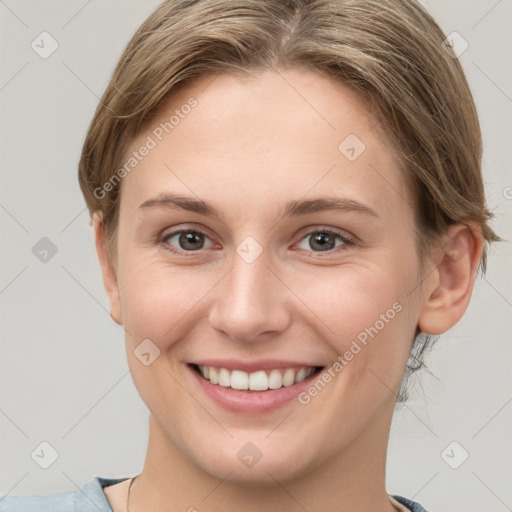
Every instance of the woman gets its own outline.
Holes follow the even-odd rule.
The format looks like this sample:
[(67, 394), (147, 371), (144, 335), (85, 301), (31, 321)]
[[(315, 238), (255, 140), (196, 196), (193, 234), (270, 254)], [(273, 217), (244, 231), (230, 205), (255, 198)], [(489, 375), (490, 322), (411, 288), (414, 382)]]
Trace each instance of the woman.
[(428, 343), (457, 323), (468, 306), (478, 268), (485, 272), (487, 244), (499, 239), (490, 228), (481, 175), (481, 137), (475, 107), (461, 66), (443, 42), (446, 36), (418, 3), (399, 0), (257, 0), (175, 0), (162, 3), (130, 41), (100, 102), (85, 140), (79, 168), (80, 184), (93, 221), (97, 251), (113, 320), (125, 328), (128, 363), (136, 386), (150, 413), (147, 455), (142, 472), (133, 479), (94, 478), (75, 493), (33, 497), (6, 496), (0, 503), (0, 510), (32, 510), (195, 511), (425, 511), (423, 505), (385, 490), (386, 449), (394, 406), (406, 399), (405, 383)]

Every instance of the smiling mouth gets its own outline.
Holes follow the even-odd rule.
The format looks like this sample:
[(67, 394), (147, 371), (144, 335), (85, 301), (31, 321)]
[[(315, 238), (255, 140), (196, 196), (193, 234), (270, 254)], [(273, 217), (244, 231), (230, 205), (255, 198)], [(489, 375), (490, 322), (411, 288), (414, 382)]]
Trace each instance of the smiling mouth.
[(288, 387), (301, 382), (324, 369), (326, 367), (320, 366), (308, 366), (293, 368), (285, 368), (269, 370), (262, 370), (250, 373), (240, 370), (231, 370), (223, 368), (193, 364), (188, 365), (204, 379), (216, 385), (237, 390), (258, 392), (279, 389), (283, 387)]

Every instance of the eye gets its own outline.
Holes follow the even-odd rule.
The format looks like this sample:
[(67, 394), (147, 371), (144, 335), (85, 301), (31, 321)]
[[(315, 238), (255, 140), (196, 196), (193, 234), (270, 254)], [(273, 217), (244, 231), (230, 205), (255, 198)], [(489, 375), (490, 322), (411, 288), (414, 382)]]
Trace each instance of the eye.
[[(203, 233), (199, 231), (191, 229), (183, 229), (176, 231), (164, 235), (161, 240), (171, 252), (179, 254), (185, 254), (213, 246), (213, 242)], [(209, 241), (209, 244), (205, 245), (205, 241)]]
[[(354, 245), (354, 241), (347, 236), (333, 230), (321, 229), (311, 232), (299, 242), (298, 247), (303, 250), (307, 251), (324, 252), (331, 251), (341, 246), (348, 245)], [(301, 248), (300, 244), (304, 244)], [(339, 241), (338, 245), (335, 244)]]
[[(194, 229), (181, 229), (165, 234), (161, 237), (161, 241), (167, 249), (174, 253), (187, 256), (206, 248), (210, 248), (215, 245), (206, 234)], [(328, 252), (347, 245), (354, 245), (355, 243), (349, 236), (330, 229), (318, 229), (311, 232), (301, 240), (297, 246), (300, 250), (319, 252)]]

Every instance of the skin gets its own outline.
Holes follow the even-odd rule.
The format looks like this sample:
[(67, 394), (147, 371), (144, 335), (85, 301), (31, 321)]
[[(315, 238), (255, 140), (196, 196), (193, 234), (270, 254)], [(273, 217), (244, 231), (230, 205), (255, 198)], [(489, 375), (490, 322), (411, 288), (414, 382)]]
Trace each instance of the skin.
[[(132, 150), (139, 148), (154, 129), (192, 96), (199, 104), (123, 179), (116, 256), (109, 260), (99, 212), (93, 215), (97, 250), (113, 319), (125, 327), (127, 359), (136, 387), (149, 409), (149, 442), (144, 466), (130, 493), (130, 511), (198, 510), (205, 511), (394, 511), (385, 488), (386, 451), (395, 400), (417, 328), (432, 334), (442, 334), (461, 318), (469, 302), (482, 249), (482, 234), (474, 224), (452, 226), (440, 245), (433, 247), (423, 275), (414, 239), (413, 204), (397, 161), (385, 133), (352, 90), (311, 70), (292, 69), (260, 72), (248, 81), (227, 75), (205, 76), (179, 90), (161, 107), (157, 115), (133, 141)], [(185, 366), (187, 361), (208, 357), (248, 359), (274, 358), (298, 360), (329, 367), (364, 329), (372, 325), (397, 301), (403, 307), (324, 389), (305, 406), (294, 400), (274, 411), (251, 416), (222, 409), (203, 393)], [(280, 211), (289, 200), (312, 199), (326, 196), (348, 197), (372, 207), (378, 218), (352, 211), (326, 211), (285, 218)], [(220, 211), (220, 217), (161, 206), (139, 209), (140, 204), (163, 193), (171, 192), (210, 202)], [(185, 252), (177, 236), (162, 241), (157, 235), (190, 227), (205, 234), (190, 256), (171, 253), (170, 248)], [(328, 252), (319, 250), (312, 237), (324, 227), (358, 238), (353, 246), (338, 240)], [(367, 148), (355, 161), (349, 161), (337, 148), (349, 134), (356, 134)], [(115, 512), (124, 512), (129, 481), (104, 488)], [(236, 253), (236, 247), (249, 235), (261, 245), (262, 254), (250, 265)], [(160, 355), (147, 367), (134, 355), (134, 349), (147, 337), (160, 349)], [(249, 441), (263, 454), (258, 463), (248, 469), (237, 457), (237, 451)]]

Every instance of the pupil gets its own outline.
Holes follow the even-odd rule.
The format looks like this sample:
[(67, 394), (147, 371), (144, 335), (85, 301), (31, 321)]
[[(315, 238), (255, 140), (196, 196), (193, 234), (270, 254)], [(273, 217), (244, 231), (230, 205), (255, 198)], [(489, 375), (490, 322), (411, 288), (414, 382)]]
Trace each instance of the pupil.
[(181, 234), (180, 239), (180, 245), (185, 249), (189, 249), (196, 250), (202, 248), (192, 245), (195, 243), (200, 242), (200, 234), (196, 233), (188, 232), (186, 232)]
[[(330, 235), (326, 233), (320, 233), (316, 235), (315, 235), (311, 244), (310, 244), (312, 248), (321, 250), (322, 251), (328, 250), (332, 248), (328, 246), (333, 244), (333, 237)], [(318, 244), (317, 248), (314, 247), (314, 244)]]

